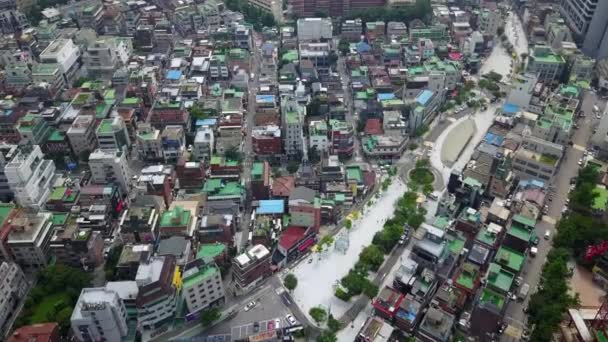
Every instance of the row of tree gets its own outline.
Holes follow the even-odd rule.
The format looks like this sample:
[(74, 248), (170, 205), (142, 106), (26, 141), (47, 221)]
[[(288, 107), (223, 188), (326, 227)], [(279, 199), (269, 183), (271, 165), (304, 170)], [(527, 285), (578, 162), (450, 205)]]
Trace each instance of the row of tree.
[(362, 10), (353, 11), (347, 15), (346, 19), (353, 19), (360, 18), (363, 22), (376, 21), (382, 21), (387, 22), (391, 21), (404, 22), (408, 23), (415, 19), (426, 21), (430, 18), (432, 11), (430, 0), (417, 0), (413, 6), (393, 7), (379, 7), (369, 8)]
[(588, 267), (592, 265), (583, 258), (587, 247), (608, 239), (608, 224), (600, 218), (594, 216), (591, 209), (598, 193), (594, 191), (598, 177), (598, 172), (594, 166), (587, 166), (579, 172), (575, 189), (570, 194), (570, 207), (572, 211), (565, 214), (557, 225), (557, 233), (553, 240), (553, 249), (548, 256), (542, 272), (538, 291), (532, 295), (528, 307), (529, 321), (534, 327), (531, 336), (532, 341), (550, 341), (552, 334), (558, 327), (566, 310), (570, 307), (578, 304), (578, 297), (570, 294), (568, 285), (570, 274), (567, 264), (568, 260), (573, 258), (583, 266)]
[(249, 1), (237, 0), (225, 0), (226, 7), (233, 11), (241, 12), (244, 16), (246, 21), (252, 24), (256, 31), (260, 31), (264, 27), (271, 27), (276, 26), (276, 22), (273, 16), (269, 13), (249, 4)]

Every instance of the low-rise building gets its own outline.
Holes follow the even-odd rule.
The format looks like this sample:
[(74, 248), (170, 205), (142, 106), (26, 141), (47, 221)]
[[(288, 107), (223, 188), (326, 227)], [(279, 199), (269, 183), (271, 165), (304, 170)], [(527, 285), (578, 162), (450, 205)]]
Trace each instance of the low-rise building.
[(96, 131), (97, 140), (98, 140), (99, 149), (106, 151), (112, 151), (114, 150), (123, 151), (124, 149), (129, 150), (131, 143), (126, 126), (123, 120), (119, 115), (110, 119), (103, 119), (99, 124)]
[(199, 129), (196, 134), (193, 145), (193, 152), (196, 159), (199, 160), (208, 161), (214, 153), (214, 146), (215, 134), (212, 128), (208, 126), (204, 126)]
[(40, 210), (44, 205), (50, 195), (54, 177), (55, 165), (53, 161), (45, 159), (39, 146), (24, 145), (20, 147), (10, 161), (4, 166), (4, 172), (9, 186), (13, 192), (17, 203), (22, 206), (36, 210)]
[(138, 126), (136, 136), (136, 140), (137, 150), (140, 158), (145, 161), (158, 161), (163, 159), (163, 148), (160, 134), (160, 130), (157, 129), (148, 123), (143, 123)]
[(566, 64), (566, 63), (563, 57), (553, 51), (550, 47), (542, 45), (536, 45), (528, 58), (528, 61), (526, 71), (536, 74), (540, 82), (551, 82), (561, 77)]
[(29, 286), (22, 270), (16, 263), (3, 261), (0, 265), (0, 277), (3, 281), (0, 284), (0, 327), (3, 327), (9, 318), (16, 314), (15, 309), (18, 307), (20, 299), (25, 297)]
[(9, 254), (4, 256), (4, 260), (13, 260), (22, 267), (25, 272), (35, 271), (47, 266), (50, 259), (50, 255), (49, 250), (51, 237), (53, 232), (52, 225), (52, 214), (43, 212), (36, 213), (20, 210), (11, 220), (5, 228), (7, 229), (6, 250)]
[(78, 115), (74, 120), (67, 132), (67, 136), (73, 151), (76, 156), (79, 157), (85, 152), (91, 153), (97, 146), (97, 141), (95, 133), (95, 117), (92, 115)]
[(225, 293), (220, 271), (217, 265), (213, 262), (207, 263), (201, 259), (196, 259), (185, 265), (182, 277), (182, 295), (185, 299), (187, 308), (190, 314), (202, 311), (208, 308), (220, 306), (225, 302)]
[(78, 341), (92, 341), (96, 340), (119, 341), (124, 337), (126, 337), (128, 332), (126, 307), (116, 292), (102, 287), (97, 288), (86, 288), (82, 290), (74, 308), (70, 321), (75, 336)]
[(140, 264), (136, 275), (135, 280), (139, 288), (139, 292), (136, 300), (136, 304), (138, 313), (138, 328), (145, 330), (149, 330), (156, 329), (168, 323), (175, 317), (177, 301), (177, 292), (174, 282), (176, 263), (175, 258), (171, 256), (163, 256), (161, 257), (154, 257), (147, 261)]
[(127, 193), (130, 188), (131, 174), (126, 157), (126, 152), (118, 150), (106, 150), (96, 149), (89, 157), (89, 165), (91, 172), (91, 182), (97, 184), (102, 184), (113, 183), (119, 186), (122, 193)]
[(258, 283), (271, 274), (270, 264), (271, 266), (271, 253), (264, 245), (255, 245), (242, 254), (233, 259), (232, 280), (234, 283), (234, 290), (238, 293), (246, 293), (252, 290)]

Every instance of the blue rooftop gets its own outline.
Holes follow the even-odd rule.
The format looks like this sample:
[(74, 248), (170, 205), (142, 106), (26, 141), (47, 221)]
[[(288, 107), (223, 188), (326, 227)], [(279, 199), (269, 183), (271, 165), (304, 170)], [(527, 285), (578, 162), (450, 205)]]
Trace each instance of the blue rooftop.
[(503, 113), (506, 114), (514, 114), (518, 112), (519, 110), (519, 106), (516, 105), (511, 103), (505, 103), (502, 108)]
[(421, 105), (424, 106), (426, 106), (433, 95), (434, 94), (433, 91), (427, 90), (423, 90), (416, 98), (416, 102)]
[(396, 96), (392, 93), (379, 93), (377, 96), (377, 100), (379, 101), (390, 100), (395, 99)]
[(195, 126), (199, 127), (210, 126), (215, 126), (217, 121), (217, 119), (212, 118), (210, 119), (197, 119), (195, 125)]
[(270, 103), (275, 101), (275, 96), (273, 95), (256, 95), (256, 102), (261, 102)]
[(502, 145), (504, 141), (504, 137), (498, 135), (493, 133), (487, 133), (485, 137), (484, 136), (484, 141), (489, 144), (500, 147)]
[(522, 180), (521, 182), (520, 180), (519, 186), (523, 188), (543, 188), (545, 187), (545, 183), (541, 181), (537, 180)]
[(283, 214), (284, 212), (284, 200), (260, 200), (259, 205), (256, 211), (257, 214)]
[(182, 76), (182, 72), (179, 70), (171, 70), (167, 72), (166, 77), (167, 79), (172, 80), (179, 80), (181, 77)]
[(356, 48), (358, 53), (362, 53), (370, 51), (371, 49), (370, 45), (366, 43), (361, 41), (362, 42), (357, 43)]

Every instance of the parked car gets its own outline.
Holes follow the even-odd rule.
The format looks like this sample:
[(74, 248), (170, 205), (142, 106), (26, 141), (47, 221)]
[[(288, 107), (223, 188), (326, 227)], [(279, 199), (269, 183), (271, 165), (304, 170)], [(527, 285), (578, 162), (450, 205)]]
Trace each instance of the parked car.
[(297, 324), (297, 320), (290, 314), (289, 314), (285, 317), (287, 321), (291, 326), (292, 324), (292, 326)]
[(256, 333), (258, 332), (260, 327), (259, 322), (255, 321), (257, 322), (254, 322), (253, 327), (254, 332)]
[(274, 322), (274, 326), (276, 330), (280, 329), (281, 324), (279, 323), (281, 322), (279, 318), (276, 318)]
[(526, 283), (521, 286), (521, 287), (518, 294), (518, 299), (520, 300), (524, 300), (528, 294), (530, 288), (529, 284)]
[(546, 240), (549, 240), (551, 235), (551, 232), (548, 230), (547, 229), (544, 235), (544, 239)]
[(254, 301), (253, 301), (249, 303), (245, 306), (244, 310), (247, 311), (248, 311), (255, 307), (258, 304)]

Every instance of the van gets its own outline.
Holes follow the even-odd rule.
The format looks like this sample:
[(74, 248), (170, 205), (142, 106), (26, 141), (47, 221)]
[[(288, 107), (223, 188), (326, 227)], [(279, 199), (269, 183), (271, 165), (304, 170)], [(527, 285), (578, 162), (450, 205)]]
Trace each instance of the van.
[(536, 247), (531, 247), (530, 250), (530, 255), (531, 257), (535, 257), (536, 256), (538, 252), (538, 248)]
[(520, 300), (524, 300), (526, 297), (529, 291), (530, 286), (526, 283), (524, 283), (521, 287), (518, 294), (518, 299)]
[(548, 230), (547, 229), (544, 235), (544, 239), (546, 240), (549, 240), (551, 235), (551, 232)]

